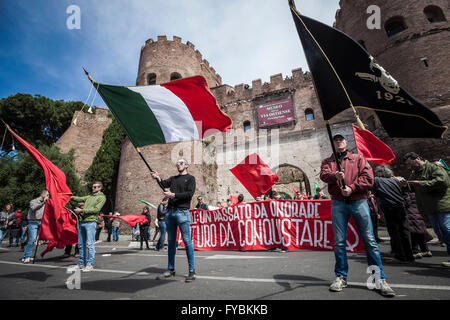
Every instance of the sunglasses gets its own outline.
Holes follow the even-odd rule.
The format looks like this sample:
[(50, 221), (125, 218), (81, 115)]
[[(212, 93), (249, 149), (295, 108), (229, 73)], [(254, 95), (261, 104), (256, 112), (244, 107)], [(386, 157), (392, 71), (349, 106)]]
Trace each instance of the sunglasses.
[(101, 188), (101, 186), (97, 185), (93, 185), (92, 188)]
[(185, 163), (184, 161), (179, 161), (175, 163), (177, 164), (176, 165), (186, 164)]

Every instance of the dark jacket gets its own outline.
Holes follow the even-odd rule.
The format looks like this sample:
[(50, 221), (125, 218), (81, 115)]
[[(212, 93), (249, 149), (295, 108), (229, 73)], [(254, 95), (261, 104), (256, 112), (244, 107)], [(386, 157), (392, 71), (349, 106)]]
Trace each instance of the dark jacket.
[(176, 209), (189, 209), (191, 204), (191, 200), (195, 192), (196, 184), (195, 177), (189, 174), (173, 176), (166, 180), (161, 180), (161, 185), (165, 188), (170, 188), (170, 191), (175, 194), (175, 197), (169, 199), (168, 207)]
[(142, 215), (145, 215), (147, 221), (144, 222), (140, 224), (141, 229), (143, 227), (149, 226), (151, 222), (151, 216), (148, 212)]
[(380, 206), (382, 210), (392, 207), (406, 207), (406, 202), (405, 195), (399, 180), (393, 177), (389, 178), (379, 177), (375, 177), (374, 180), (373, 190), (374, 194), (380, 201)]
[[(367, 192), (373, 185), (374, 178), (372, 169), (366, 159), (357, 154), (353, 154), (348, 151), (342, 160), (341, 167), (345, 175), (344, 183), (354, 191), (348, 198), (351, 201), (365, 199), (368, 197)], [(328, 184), (328, 191), (332, 200), (345, 200), (341, 192), (341, 184), (336, 179), (335, 174), (337, 171), (337, 166), (334, 154), (332, 156), (323, 160), (321, 166), (320, 179)]]
[(416, 198), (414, 193), (412, 192), (407, 194), (406, 208), (407, 210), (407, 217), (408, 219), (410, 232), (415, 233), (426, 233), (427, 229), (425, 224), (421, 213), (420, 213), (416, 203)]
[(167, 207), (164, 207), (163, 203), (159, 204), (157, 211), (157, 216), (158, 222), (160, 222), (165, 221), (165, 216), (167, 211)]

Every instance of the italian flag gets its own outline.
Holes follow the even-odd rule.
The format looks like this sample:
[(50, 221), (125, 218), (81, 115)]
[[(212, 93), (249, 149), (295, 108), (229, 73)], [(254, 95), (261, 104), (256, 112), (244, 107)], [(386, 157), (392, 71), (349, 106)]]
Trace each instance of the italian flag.
[(231, 127), (231, 119), (221, 111), (214, 97), (209, 90), (205, 79), (201, 76), (195, 76), (159, 85), (128, 87), (94, 83), (99, 93), (108, 107), (124, 128), (134, 146), (139, 147), (148, 145), (200, 139), (221, 131), (225, 131)]

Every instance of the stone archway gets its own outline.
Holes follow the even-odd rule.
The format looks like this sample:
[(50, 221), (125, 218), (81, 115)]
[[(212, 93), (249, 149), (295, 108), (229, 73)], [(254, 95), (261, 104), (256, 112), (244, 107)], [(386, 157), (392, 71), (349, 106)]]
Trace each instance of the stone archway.
[(274, 172), (278, 175), (279, 181), (275, 184), (273, 188), (279, 192), (285, 193), (291, 196), (292, 200), (295, 197), (293, 189), (294, 188), (305, 194), (311, 194), (311, 188), (309, 180), (307, 176), (304, 171), (297, 167), (293, 165), (287, 164), (283, 164), (272, 170)]

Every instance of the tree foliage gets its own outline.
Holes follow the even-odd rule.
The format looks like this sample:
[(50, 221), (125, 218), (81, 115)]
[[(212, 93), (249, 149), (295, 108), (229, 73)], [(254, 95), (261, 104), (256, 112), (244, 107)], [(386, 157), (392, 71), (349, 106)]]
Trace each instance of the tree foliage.
[[(39, 196), (40, 192), (45, 188), (45, 177), (42, 169), (27, 152), (18, 152), (14, 159), (9, 157), (4, 157), (0, 158), (0, 202), (2, 209), (5, 204), (9, 202), (13, 203), (15, 208), (26, 214), (30, 201)], [(74, 159), (74, 152), (73, 148), (68, 154), (62, 154), (56, 145), (47, 146), (43, 145), (37, 149), (49, 160), (53, 163), (65, 173), (67, 184), (74, 194), (86, 193), (85, 188), (81, 186), (80, 182), (76, 174), (73, 163)]]
[[(71, 120), (75, 111), (82, 109), (83, 103), (79, 101), (73, 101), (67, 102), (60, 100), (55, 101), (51, 99), (38, 95), (33, 96), (29, 94), (19, 93), (0, 100), (0, 118), (4, 121), (23, 138), (37, 148), (44, 145), (50, 145), (56, 142), (67, 129), (70, 125)], [(7, 152), (11, 151), (12, 145), (12, 139), (11, 135), (7, 134), (2, 150)], [(21, 147), (15, 141), (15, 147), (21, 150)]]
[(104, 192), (109, 201), (104, 207), (104, 211), (111, 211), (114, 206), (116, 186), (118, 170), (120, 159), (121, 145), (126, 136), (125, 132), (117, 120), (114, 117), (113, 120), (103, 134), (102, 143), (96, 154), (91, 165), (86, 172), (84, 180), (90, 185), (96, 181), (102, 181), (104, 188)]

